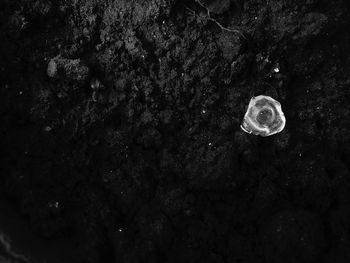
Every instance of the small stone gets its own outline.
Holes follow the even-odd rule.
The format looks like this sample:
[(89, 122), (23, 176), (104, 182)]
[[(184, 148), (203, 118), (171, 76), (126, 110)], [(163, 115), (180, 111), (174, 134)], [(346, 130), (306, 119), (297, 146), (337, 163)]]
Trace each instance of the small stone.
[(47, 73), (49, 77), (54, 78), (57, 74), (57, 64), (54, 59), (51, 59), (48, 65), (47, 69)]
[(259, 135), (264, 137), (272, 135), (280, 132), (285, 128), (286, 120), (284, 114), (282, 111), (281, 104), (270, 96), (260, 95), (251, 99), (249, 104), (243, 121), (241, 125), (241, 129), (246, 132), (250, 134)]
[(91, 79), (90, 85), (93, 90), (96, 90), (101, 89), (105, 86), (97, 79), (93, 79), (92, 81)]

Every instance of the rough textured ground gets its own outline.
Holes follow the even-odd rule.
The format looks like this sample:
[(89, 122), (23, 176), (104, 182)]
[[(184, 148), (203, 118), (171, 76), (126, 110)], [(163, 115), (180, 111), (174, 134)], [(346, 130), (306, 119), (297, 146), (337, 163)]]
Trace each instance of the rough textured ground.
[[(0, 0), (0, 172), (1, 198), (6, 204), (0, 206), (0, 232), (11, 238), (11, 249), (0, 241), (0, 257), (21, 263), (24, 258), (15, 258), (12, 250), (16, 249), (35, 262), (58, 262), (57, 254), (63, 257), (62, 262), (188, 262), (249, 263), (350, 262), (350, 73), (349, 1), (315, 0), (210, 0), (199, 2), (191, 0)], [(288, 124), (282, 133), (264, 139), (243, 133), (239, 127), (250, 98), (262, 93), (280, 100)]]

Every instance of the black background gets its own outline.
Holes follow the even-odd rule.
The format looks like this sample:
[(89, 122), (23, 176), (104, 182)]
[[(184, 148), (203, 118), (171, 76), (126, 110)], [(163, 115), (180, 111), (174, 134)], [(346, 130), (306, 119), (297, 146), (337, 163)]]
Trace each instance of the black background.
[[(0, 0), (0, 235), (0, 255), (15, 262), (25, 262), (24, 255), (32, 262), (180, 262), (256, 263), (350, 262), (350, 92), (350, 32), (349, 1), (321, 0), (210, 0), (201, 2), (173, 0), (56, 0)], [(251, 96), (266, 94), (280, 101), (287, 120), (286, 128), (279, 134), (265, 138), (246, 134), (239, 128)], [(48, 61), (57, 61), (58, 69), (50, 78), (47, 73)]]

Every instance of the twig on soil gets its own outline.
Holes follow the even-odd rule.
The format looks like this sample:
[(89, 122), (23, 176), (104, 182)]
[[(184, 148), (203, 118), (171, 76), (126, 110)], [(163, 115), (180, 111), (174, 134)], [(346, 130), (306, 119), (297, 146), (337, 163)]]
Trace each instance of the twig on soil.
[(199, 0), (193, 0), (199, 5), (206, 10), (206, 16), (203, 16), (205, 17), (199, 15), (192, 9), (188, 7), (185, 8), (193, 15), (202, 19), (206, 19), (215, 23), (221, 30), (233, 33), (236, 33), (240, 35), (245, 39), (246, 39), (245, 35), (239, 30), (225, 27), (219, 22), (215, 19), (211, 17), (210, 11), (208, 7), (207, 7)]
[[(11, 258), (15, 260), (15, 262), (24, 262), (29, 263), (29, 260), (25, 257), (22, 255), (15, 253), (12, 249), (10, 242), (6, 236), (2, 233), (0, 233), (0, 247), (2, 251), (5, 251), (8, 256), (13, 257)], [(10, 259), (8, 262), (12, 262)], [(0, 258), (1, 260), (1, 256)]]

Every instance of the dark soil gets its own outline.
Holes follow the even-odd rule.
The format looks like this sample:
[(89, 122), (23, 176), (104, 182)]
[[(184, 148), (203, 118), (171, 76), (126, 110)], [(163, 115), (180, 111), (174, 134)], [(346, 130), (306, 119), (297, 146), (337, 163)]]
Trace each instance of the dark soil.
[[(346, 0), (249, 0), (207, 0), (202, 2), (188, 0), (0, 0), (0, 184), (1, 191), (0, 214), (0, 234), (11, 238), (9, 242), (0, 242), (0, 262), (6, 258), (14, 262), (121, 262), (302, 263), (322, 262), (326, 263), (350, 262), (350, 15), (350, 3)], [(239, 128), (251, 96), (261, 94), (269, 95), (281, 102), (287, 121), (284, 131), (276, 135), (264, 138), (247, 134)]]

